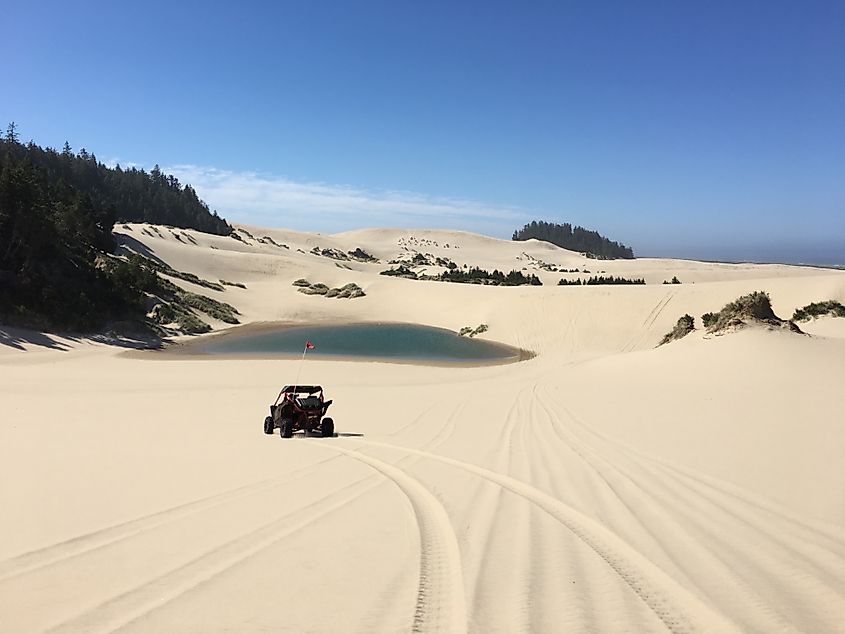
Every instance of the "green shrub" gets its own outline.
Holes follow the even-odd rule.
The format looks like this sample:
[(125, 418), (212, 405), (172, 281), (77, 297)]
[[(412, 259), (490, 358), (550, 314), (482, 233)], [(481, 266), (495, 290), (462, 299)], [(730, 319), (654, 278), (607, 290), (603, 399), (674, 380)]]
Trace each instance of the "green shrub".
[(417, 274), (407, 267), (403, 265), (400, 265), (395, 268), (386, 270), (380, 272), (380, 276), (381, 275), (406, 278), (411, 279), (417, 279)]
[(835, 317), (845, 317), (845, 307), (839, 302), (835, 300), (829, 300), (821, 302), (814, 302), (796, 310), (791, 318), (795, 321), (808, 321), (816, 317), (829, 315)]
[(156, 305), (153, 311), (153, 322), (160, 324), (166, 324), (176, 321), (176, 312), (170, 304), (166, 303), (163, 303)]
[(759, 319), (765, 319), (775, 317), (768, 293), (761, 291), (757, 291), (741, 297), (725, 306), (720, 312), (720, 316), (727, 314), (731, 316), (747, 317), (751, 317)]
[(378, 263), (379, 260), (359, 247), (352, 251), (348, 251), (347, 254), (353, 259), (359, 261), (373, 263)]
[(199, 318), (189, 310), (181, 306), (172, 304), (175, 313), (175, 317), (181, 331), (186, 334), (199, 334), (211, 331), (211, 326)]
[(337, 291), (337, 298), (353, 298), (360, 297), (365, 295), (364, 291), (355, 283), (350, 283), (338, 289), (331, 289)]
[(780, 319), (773, 311), (769, 295), (762, 291), (756, 291), (740, 297), (724, 306), (718, 313), (706, 313), (701, 317), (709, 332), (718, 332), (733, 326), (741, 326), (748, 321), (755, 321), (778, 327), (788, 327), (791, 331), (800, 333), (801, 331), (794, 322)]
[(719, 313), (707, 312), (701, 316), (702, 321), (705, 328), (709, 328), (717, 322), (719, 317)]
[(488, 326), (485, 324), (480, 324), (470, 335), (470, 337), (473, 337), (477, 335), (485, 332), (488, 330)]
[(667, 343), (681, 339), (687, 335), (695, 329), (694, 323), (694, 319), (690, 314), (686, 314), (681, 317), (678, 320), (672, 331), (671, 331), (664, 336), (659, 345), (663, 345)]
[(201, 280), (192, 274), (182, 273), (149, 258), (135, 254), (130, 254), (126, 262), (118, 261), (113, 270), (115, 275), (127, 285), (138, 285), (139, 290), (164, 300), (153, 309), (152, 322), (160, 324), (177, 322), (179, 330), (187, 334), (196, 334), (211, 331), (211, 326), (198, 317), (192, 310), (197, 310), (226, 323), (239, 324), (237, 309), (229, 304), (185, 290), (160, 275), (161, 273), (196, 283), (200, 281), (202, 286), (223, 290), (223, 286)]
[(299, 292), (309, 295), (313, 295), (317, 294), (321, 295), (325, 295), (329, 292), (329, 287), (322, 283), (318, 283), (312, 285), (308, 287), (299, 288)]
[(136, 253), (130, 253), (128, 257), (129, 262), (141, 265), (158, 273), (181, 279), (200, 286), (214, 290), (221, 291), (226, 291), (223, 285), (200, 278), (195, 274), (176, 270), (165, 263), (151, 259)]
[(305, 282), (305, 280), (297, 280), (293, 285), (300, 286), (299, 292), (309, 295), (323, 295), (330, 298), (356, 298), (366, 296), (362, 288), (354, 283), (350, 283), (338, 288), (330, 288), (321, 283), (310, 284), (306, 287), (296, 282)]
[(240, 288), (245, 289), (247, 288), (245, 284), (237, 282), (231, 282), (224, 280), (220, 279), (220, 283), (225, 286), (231, 286)]
[(213, 318), (217, 319), (230, 324), (236, 324), (240, 323), (236, 316), (239, 312), (233, 306), (210, 298), (185, 291), (181, 291), (177, 296), (181, 304), (201, 311)]
[(708, 330), (712, 331), (721, 330), (729, 326), (740, 324), (749, 319), (774, 323), (782, 321), (773, 313), (768, 293), (761, 291), (756, 291), (740, 297), (724, 306), (709, 327)]
[(488, 326), (485, 324), (481, 324), (474, 329), (468, 326), (462, 327), (458, 333), (459, 336), (467, 336), (471, 338), (488, 330)]
[(301, 278), (299, 279), (298, 279), (292, 283), (293, 286), (302, 287), (309, 287), (312, 285), (311, 284), (307, 279)]

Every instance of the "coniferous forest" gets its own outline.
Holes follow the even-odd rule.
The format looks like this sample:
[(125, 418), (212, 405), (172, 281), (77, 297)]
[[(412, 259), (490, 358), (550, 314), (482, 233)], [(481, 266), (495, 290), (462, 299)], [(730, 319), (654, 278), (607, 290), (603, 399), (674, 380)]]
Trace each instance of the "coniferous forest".
[(98, 161), (95, 155), (82, 148), (75, 154), (67, 143), (61, 151), (40, 147), (32, 143), (20, 144), (14, 124), (10, 124), (4, 139), (0, 140), (0, 159), (6, 165), (14, 166), (26, 164), (42, 173), (44, 182), (57, 194), (63, 196), (69, 188), (89, 198), (93, 207), (100, 210), (114, 209), (114, 222), (145, 222), (182, 228), (190, 228), (211, 234), (226, 235), (232, 232), (232, 227), (199, 199), (191, 185), (183, 185), (173, 176), (162, 173), (157, 164), (149, 173), (134, 167), (124, 170), (118, 164), (113, 168), (108, 167)]
[(596, 285), (646, 285), (644, 278), (630, 278), (616, 277), (611, 275), (607, 277), (603, 276), (594, 276), (584, 280), (578, 279), (570, 280), (563, 278), (558, 281), (558, 286), (578, 286), (585, 285), (589, 286)]
[(448, 270), (442, 273), (439, 278), (442, 281), (461, 283), (484, 284), (503, 286), (520, 286), (524, 285), (541, 286), (542, 284), (541, 280), (534, 274), (525, 275), (521, 271), (513, 270), (506, 274), (495, 269), (492, 273), (477, 267), (474, 267), (466, 271), (457, 268)]
[(516, 241), (527, 240), (533, 238), (549, 242), (566, 249), (586, 253), (598, 259), (634, 259), (634, 254), (631, 248), (602, 236), (598, 232), (589, 230), (579, 226), (574, 227), (569, 223), (559, 224), (540, 221), (533, 221), (513, 233), (512, 240)]
[(112, 320), (133, 319), (143, 315), (144, 290), (156, 284), (155, 272), (110, 255), (115, 248), (112, 229), (116, 221), (143, 221), (227, 235), (232, 228), (197, 197), (194, 190), (156, 168), (150, 172), (106, 167), (84, 149), (75, 155), (66, 142), (63, 152), (20, 142), (15, 125), (11, 123), (0, 143), (0, 322), (32, 327), (93, 330)]

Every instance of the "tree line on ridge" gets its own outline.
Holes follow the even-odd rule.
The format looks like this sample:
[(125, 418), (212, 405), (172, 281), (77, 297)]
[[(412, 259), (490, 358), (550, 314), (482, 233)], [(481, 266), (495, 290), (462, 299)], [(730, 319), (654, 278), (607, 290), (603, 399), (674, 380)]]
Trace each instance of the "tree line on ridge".
[(156, 168), (150, 171), (106, 167), (84, 149), (75, 155), (67, 143), (61, 152), (30, 143), (21, 143), (14, 122), (0, 141), (0, 322), (45, 329), (93, 330), (112, 320), (131, 319), (144, 315), (144, 289), (155, 285), (155, 273), (111, 255), (116, 246), (112, 232), (115, 222), (151, 222), (225, 235), (233, 229), (197, 197), (195, 190)]
[(633, 249), (620, 243), (612, 241), (596, 232), (568, 223), (558, 224), (535, 220), (513, 232), (512, 241), (524, 241), (532, 238), (545, 241), (566, 249), (584, 253), (597, 259), (634, 259)]

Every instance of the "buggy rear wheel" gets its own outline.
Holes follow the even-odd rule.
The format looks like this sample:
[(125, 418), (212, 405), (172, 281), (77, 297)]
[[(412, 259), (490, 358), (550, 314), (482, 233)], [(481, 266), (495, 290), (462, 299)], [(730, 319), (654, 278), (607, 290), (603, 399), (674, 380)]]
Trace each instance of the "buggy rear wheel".
[(272, 417), (269, 416), (264, 419), (264, 433), (269, 435), (273, 434), (274, 430), (274, 423)]
[(321, 427), (322, 437), (334, 437), (334, 423), (332, 418), (323, 418)]
[(293, 424), (294, 422), (292, 418), (282, 418), (281, 423), (281, 438), (291, 438), (293, 431)]

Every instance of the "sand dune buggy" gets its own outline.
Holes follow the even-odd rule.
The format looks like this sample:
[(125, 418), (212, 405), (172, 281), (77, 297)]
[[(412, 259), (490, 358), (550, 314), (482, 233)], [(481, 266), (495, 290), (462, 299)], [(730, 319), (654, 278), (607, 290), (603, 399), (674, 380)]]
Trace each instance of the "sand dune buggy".
[(332, 400), (324, 401), (323, 390), (321, 386), (299, 386), (285, 386), (279, 394), (274, 404), (270, 406), (270, 416), (266, 417), (264, 423), (264, 434), (273, 434), (276, 427), (280, 429), (281, 438), (290, 438), (294, 431), (304, 431), (306, 435), (316, 433), (324, 437), (334, 437), (334, 423), (332, 419), (324, 416)]

